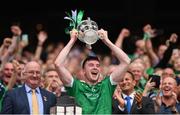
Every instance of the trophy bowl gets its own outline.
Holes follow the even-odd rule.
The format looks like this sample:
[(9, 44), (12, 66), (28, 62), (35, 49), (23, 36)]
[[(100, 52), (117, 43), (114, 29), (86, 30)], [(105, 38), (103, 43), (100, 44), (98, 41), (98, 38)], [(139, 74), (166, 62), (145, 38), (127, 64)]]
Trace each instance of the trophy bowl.
[(78, 33), (79, 31), (78, 39), (83, 42), (89, 45), (96, 43), (96, 42), (99, 38), (97, 33), (98, 27), (97, 23), (94, 21), (90, 20), (90, 18), (86, 19), (88, 20), (83, 20), (77, 27)]

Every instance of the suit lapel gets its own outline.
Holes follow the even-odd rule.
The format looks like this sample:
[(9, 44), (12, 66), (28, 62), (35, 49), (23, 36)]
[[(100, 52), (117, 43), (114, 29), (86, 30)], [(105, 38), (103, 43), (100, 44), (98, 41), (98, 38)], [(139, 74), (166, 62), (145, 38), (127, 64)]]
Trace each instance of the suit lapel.
[(44, 91), (40, 88), (40, 90), (43, 102), (43, 107), (44, 111), (43, 109), (44, 113), (48, 113), (46, 112), (47, 108), (47, 97)]
[(25, 86), (24, 84), (21, 88), (22, 90), (23, 91), (19, 93), (22, 93), (20, 95), (22, 96), (19, 96), (23, 99), (22, 100), (25, 104), (27, 111), (27, 113), (30, 113), (30, 109), (28, 99), (26, 92)]
[(132, 104), (130, 113), (134, 113), (134, 111), (136, 111), (137, 106), (136, 102), (137, 103), (135, 99), (133, 100), (133, 104)]

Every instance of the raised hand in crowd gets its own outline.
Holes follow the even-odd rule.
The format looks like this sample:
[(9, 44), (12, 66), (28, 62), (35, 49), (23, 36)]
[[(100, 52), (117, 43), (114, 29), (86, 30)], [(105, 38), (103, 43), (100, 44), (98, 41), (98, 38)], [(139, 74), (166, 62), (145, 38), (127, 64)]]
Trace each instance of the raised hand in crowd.
[(34, 56), (35, 60), (39, 60), (42, 52), (43, 45), (46, 40), (48, 37), (48, 36), (47, 32), (43, 31), (40, 31), (37, 36), (38, 40), (38, 44), (35, 52), (35, 58)]
[(170, 45), (169, 42), (173, 43), (177, 43), (176, 42), (178, 38), (178, 35), (176, 33), (172, 33), (170, 37), (166, 42), (166, 45), (169, 46)]
[(12, 39), (10, 38), (5, 38), (2, 45), (7, 48), (12, 44)]
[(165, 46), (164, 45), (165, 49), (161, 49), (161, 51), (159, 47), (158, 52), (159, 53), (157, 53), (160, 60), (159, 59), (159, 63), (156, 64), (155, 68), (166, 68), (170, 61), (171, 57), (173, 53), (173, 51), (176, 47), (177, 49), (176, 43), (178, 39), (178, 35), (174, 33), (172, 34), (171, 35), (169, 39), (169, 40), (166, 41), (166, 45)]
[(8, 48), (12, 43), (12, 39), (10, 38), (4, 38), (3, 43), (0, 48), (0, 57), (2, 57), (7, 50)]
[(19, 25), (17, 24), (15, 24), (10, 27), (10, 28), (13, 35), (12, 38), (12, 42), (10, 46), (9, 46), (7, 51), (5, 52), (1, 58), (2, 64), (1, 63), (1, 68), (3, 68), (4, 64), (8, 61), (10, 61), (11, 57), (14, 57), (17, 53), (18, 55), (18, 50), (20, 50), (19, 47), (20, 35), (21, 37), (22, 31)]
[(123, 28), (119, 34), (117, 40), (116, 39), (115, 45), (120, 48), (122, 48), (122, 45), (125, 37), (126, 39), (129, 35), (130, 37), (130, 32), (127, 28)]
[(175, 107), (176, 107), (176, 102), (178, 101), (177, 98), (177, 94), (174, 92), (172, 92), (172, 97), (171, 101), (168, 102), (168, 106)]
[(48, 37), (48, 36), (47, 32), (43, 31), (40, 31), (37, 36), (38, 36), (38, 45), (43, 45), (43, 44), (46, 40)]
[(119, 104), (120, 107), (123, 108), (125, 107), (125, 101), (122, 96), (121, 94), (122, 92), (119, 86), (117, 86), (113, 96), (113, 98), (118, 100)]
[(144, 38), (143, 38), (145, 41), (145, 47), (147, 52), (150, 57), (150, 58), (152, 61), (152, 65), (154, 65), (158, 63), (159, 62), (159, 58), (155, 52), (151, 41), (150, 38), (154, 37), (153, 36), (153, 32), (151, 28), (151, 25), (149, 24), (145, 25), (143, 28), (144, 34)]
[(154, 83), (156, 82), (151, 82), (152, 78), (150, 78), (147, 82), (146, 84), (142, 95), (145, 96), (147, 96), (149, 91), (153, 89), (156, 84)]
[[(146, 36), (144, 36), (144, 37), (152, 38), (157, 36), (156, 31), (156, 29), (153, 29), (150, 24), (148, 24), (144, 26), (143, 29), (144, 34), (148, 35)], [(147, 38), (143, 38), (145, 39)]]

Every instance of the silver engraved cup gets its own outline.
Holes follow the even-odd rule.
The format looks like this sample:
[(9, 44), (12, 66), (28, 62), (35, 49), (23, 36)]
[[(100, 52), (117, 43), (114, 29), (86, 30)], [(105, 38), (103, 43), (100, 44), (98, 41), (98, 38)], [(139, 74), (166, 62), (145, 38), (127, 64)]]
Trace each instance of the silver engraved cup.
[(83, 42), (90, 46), (95, 43), (96, 43), (99, 38), (97, 33), (98, 27), (97, 23), (91, 20), (90, 19), (89, 17), (87, 20), (83, 20), (77, 27), (78, 33), (79, 31), (78, 39)]

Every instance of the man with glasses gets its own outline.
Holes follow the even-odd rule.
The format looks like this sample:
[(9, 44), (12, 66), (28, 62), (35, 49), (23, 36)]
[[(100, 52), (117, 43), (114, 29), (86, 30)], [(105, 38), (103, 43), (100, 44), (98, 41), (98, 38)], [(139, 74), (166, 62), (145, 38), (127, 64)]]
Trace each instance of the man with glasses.
[[(23, 73), (23, 74), (26, 79), (25, 78), (25, 83), (22, 87), (18, 88), (12, 90), (7, 92), (4, 99), (2, 109), (2, 114), (49, 114), (50, 112), (50, 108), (56, 105), (56, 98), (54, 94), (49, 92), (45, 90), (40, 88), (41, 74), (41, 70), (40, 66), (37, 62), (33, 61), (26, 63)], [(16, 69), (15, 72), (17, 72)]]

